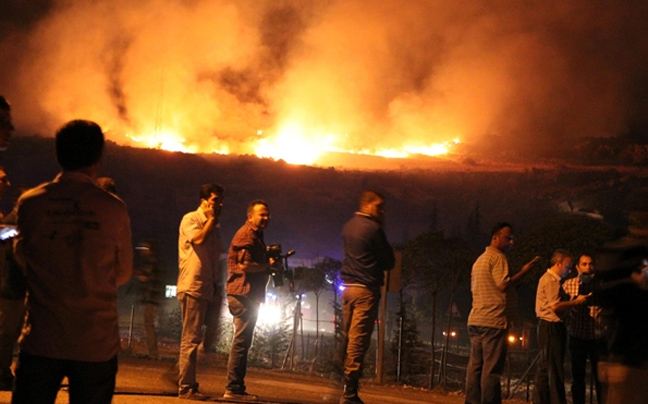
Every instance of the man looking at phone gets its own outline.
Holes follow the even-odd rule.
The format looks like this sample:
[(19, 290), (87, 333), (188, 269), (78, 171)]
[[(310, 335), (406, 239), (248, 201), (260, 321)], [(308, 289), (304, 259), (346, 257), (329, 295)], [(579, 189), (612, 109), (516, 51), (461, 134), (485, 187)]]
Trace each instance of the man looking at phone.
[(535, 308), (538, 319), (538, 325), (537, 332), (541, 353), (537, 369), (535, 387), (536, 385), (534, 404), (567, 404), (564, 384), (564, 364), (565, 344), (567, 337), (566, 327), (562, 319), (570, 308), (587, 303), (588, 295), (580, 295), (570, 301), (560, 284), (572, 268), (572, 255), (564, 249), (558, 249), (553, 254), (551, 260), (552, 265), (539, 280), (536, 296), (536, 304)]
[[(222, 299), (222, 290), (219, 260), (222, 247), (221, 243), (219, 218), (223, 203), (224, 189), (218, 184), (204, 184), (200, 190), (200, 204), (197, 210), (188, 213), (183, 217), (179, 229), (179, 275), (177, 285), (177, 296), (181, 303), (182, 321), (182, 331), (179, 360), (179, 399), (204, 400), (208, 398), (199, 392), (196, 377), (197, 352), (201, 341), (206, 351), (213, 350), (217, 341), (217, 331)], [(203, 342), (202, 325), (207, 326)]]
[[(601, 308), (592, 304), (591, 298), (588, 304), (575, 306), (570, 309), (565, 320), (569, 338), (568, 346), (571, 354), (572, 384), (571, 388), (572, 400), (574, 404), (586, 404), (586, 364), (588, 357), (590, 361), (591, 372), (594, 376), (597, 402), (601, 403), (602, 396), (601, 385), (597, 372), (597, 367), (599, 359), (599, 350), (604, 349), (605, 345), (600, 317)], [(581, 295), (589, 295), (592, 289), (594, 265), (592, 256), (583, 254), (579, 257), (576, 267), (578, 276), (565, 281), (562, 287), (572, 300)]]

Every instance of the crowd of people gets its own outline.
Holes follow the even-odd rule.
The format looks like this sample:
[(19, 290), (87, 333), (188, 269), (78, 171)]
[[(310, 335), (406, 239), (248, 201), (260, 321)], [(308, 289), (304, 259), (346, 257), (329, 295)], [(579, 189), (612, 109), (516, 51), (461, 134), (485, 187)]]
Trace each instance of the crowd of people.
[[(568, 348), (571, 356), (571, 395), (573, 404), (586, 404), (586, 367), (588, 359), (598, 404), (648, 403), (648, 391), (644, 384), (636, 381), (648, 377), (648, 276), (648, 249), (644, 240), (625, 240), (594, 253), (585, 251), (576, 257), (564, 249), (557, 249), (551, 256), (551, 265), (539, 279), (536, 295), (537, 339), (540, 350), (538, 358), (533, 402), (537, 404), (567, 404), (564, 362)], [(466, 379), (466, 404), (499, 404), (503, 401), (500, 380), (506, 362), (508, 331), (518, 319), (514, 286), (538, 263), (539, 257), (535, 257), (512, 276), (506, 255), (514, 242), (512, 226), (508, 223), (498, 223), (491, 232), (491, 243), (473, 265), (471, 276), (472, 307), (468, 320), (471, 347)], [(594, 271), (595, 256), (603, 262), (601, 271)], [(565, 280), (573, 269), (575, 262), (577, 276)]]
[[(64, 377), (68, 379), (70, 404), (110, 403), (114, 392), (118, 365), (117, 354), (121, 350), (117, 308), (117, 287), (126, 284), (134, 276), (140, 290), (149, 358), (158, 359), (155, 327), (156, 309), (160, 302), (161, 280), (154, 244), (147, 240), (133, 248), (129, 215), (112, 179), (98, 176), (104, 145), (104, 133), (95, 122), (76, 119), (63, 125), (55, 134), (56, 155), (61, 171), (53, 180), (28, 190), (17, 200), (15, 212), (2, 219), (0, 306), (0, 388), (12, 391), (12, 404), (54, 403)], [(258, 199), (248, 203), (246, 221), (233, 237), (228, 250), (227, 277), (223, 285), (218, 262), (222, 249), (219, 220), (224, 198), (224, 187), (211, 183), (200, 187), (198, 208), (183, 217), (179, 227), (177, 297), (181, 306), (182, 328), (178, 366), (178, 398), (205, 401), (208, 397), (199, 391), (196, 371), (197, 351), (213, 352), (218, 341), (218, 326), (224, 292), (233, 319), (234, 333), (228, 361), (224, 399), (254, 402), (259, 398), (247, 392), (245, 381), (248, 353), (252, 343), (260, 306), (264, 303), (270, 271), (278, 269), (283, 262), (267, 254), (263, 233), (270, 220), (270, 209), (265, 201)], [(376, 318), (384, 271), (394, 267), (394, 255), (383, 230), (384, 197), (376, 191), (364, 191), (360, 199), (359, 210), (344, 228), (343, 305), (345, 332), (348, 341), (344, 366), (345, 385), (340, 404), (363, 403), (358, 395), (358, 382)], [(13, 131), (9, 103), (0, 96), (0, 149), (6, 150)], [(0, 166), (0, 197), (10, 185), (6, 172)], [(14, 375), (11, 370), (14, 347), (20, 338), (20, 351)]]
[[(64, 377), (68, 378), (70, 403), (110, 403), (114, 392), (120, 347), (116, 288), (135, 278), (140, 286), (149, 358), (159, 358), (155, 328), (156, 310), (161, 298), (161, 279), (153, 241), (145, 241), (133, 248), (129, 215), (110, 178), (98, 178), (104, 143), (103, 130), (93, 121), (73, 120), (60, 127), (55, 136), (56, 157), (62, 171), (51, 181), (25, 191), (17, 201), (13, 212), (0, 220), (0, 390), (12, 390), (12, 404), (54, 403)], [(594, 271), (595, 255), (587, 252), (576, 256), (560, 248), (551, 255), (551, 266), (539, 280), (536, 298), (537, 331), (540, 350), (535, 386), (535, 402), (543, 404), (566, 404), (564, 359), (567, 347), (571, 353), (572, 391), (573, 404), (585, 404), (586, 364), (589, 359), (599, 404), (647, 402), (646, 387), (631, 385), (630, 381), (648, 377), (645, 340), (648, 273), (648, 250), (642, 243), (613, 245), (601, 257), (604, 273)], [(245, 382), (248, 354), (271, 270), (283, 263), (268, 255), (263, 234), (270, 221), (270, 206), (260, 198), (248, 203), (245, 221), (231, 241), (227, 254), (227, 277), (222, 280), (218, 261), (223, 250), (219, 220), (226, 190), (213, 182), (200, 186), (197, 209), (184, 215), (179, 226), (177, 297), (181, 306), (182, 330), (178, 363), (178, 398), (203, 401), (210, 398), (198, 389), (196, 366), (198, 352), (216, 351), (219, 319), (224, 299), (232, 316), (234, 334), (228, 359), (224, 399), (247, 402), (259, 400), (247, 391)], [(385, 196), (374, 190), (364, 190), (359, 197), (358, 210), (343, 227), (342, 306), (345, 355), (343, 361), (344, 388), (339, 404), (362, 404), (358, 384), (378, 313), (385, 272), (395, 267), (395, 256), (384, 230)], [(517, 273), (510, 270), (506, 254), (515, 241), (510, 223), (498, 223), (492, 231), (490, 244), (473, 265), (471, 276), (472, 308), (468, 320), (471, 349), (466, 378), (466, 404), (502, 403), (501, 377), (506, 362), (508, 331), (516, 320), (515, 288), (540, 261), (540, 256), (533, 257)], [(13, 130), (9, 103), (0, 96), (0, 150), (6, 150)], [(5, 169), (0, 167), (0, 197), (10, 184)], [(20, 338), (20, 351), (14, 376), (11, 370), (14, 347)], [(565, 281), (574, 264), (578, 275)]]

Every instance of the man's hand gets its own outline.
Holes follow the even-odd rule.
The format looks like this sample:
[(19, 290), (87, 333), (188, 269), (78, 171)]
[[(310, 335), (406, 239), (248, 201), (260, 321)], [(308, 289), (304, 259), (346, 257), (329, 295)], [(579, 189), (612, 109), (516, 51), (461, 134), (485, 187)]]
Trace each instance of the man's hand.
[(214, 207), (212, 206), (210, 207), (206, 207), (203, 211), (207, 219), (213, 219), (215, 218), (215, 214)]
[(540, 261), (541, 257), (539, 256), (535, 256), (532, 260), (528, 262), (522, 267), (521, 272), (525, 273), (529, 271), (533, 268), (534, 268), (536, 264)]
[(633, 271), (631, 274), (631, 279), (639, 289), (648, 290), (648, 267), (644, 267), (639, 271)]
[(575, 297), (572, 301), (574, 305), (582, 305), (586, 303), (588, 299), (592, 294), (590, 293), (586, 295), (579, 295)]

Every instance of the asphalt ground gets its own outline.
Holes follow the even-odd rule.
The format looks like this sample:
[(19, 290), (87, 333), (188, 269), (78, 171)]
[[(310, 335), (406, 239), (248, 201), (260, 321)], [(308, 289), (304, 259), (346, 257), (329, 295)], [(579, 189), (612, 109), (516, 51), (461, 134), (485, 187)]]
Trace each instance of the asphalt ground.
[[(183, 403), (192, 401), (180, 400), (177, 396), (177, 365), (176, 358), (170, 357), (159, 360), (153, 360), (120, 354), (114, 404), (146, 404)], [(248, 392), (259, 396), (259, 403), (286, 404), (301, 404), (338, 403), (342, 390), (342, 385), (338, 382), (327, 378), (296, 373), (287, 371), (249, 368), (246, 380)], [(441, 394), (422, 389), (405, 387), (398, 385), (377, 385), (368, 380), (361, 385), (360, 395), (366, 404), (417, 404), (421, 403), (454, 404), (463, 403), (463, 397), (458, 394)], [(226, 370), (221, 360), (210, 361), (209, 358), (199, 358), (198, 375), (199, 388), (202, 393), (210, 396), (212, 402), (237, 402), (222, 399), (226, 378)], [(55, 403), (69, 403), (67, 391), (63, 388), (59, 393)], [(11, 392), (0, 392), (0, 403), (10, 403)]]

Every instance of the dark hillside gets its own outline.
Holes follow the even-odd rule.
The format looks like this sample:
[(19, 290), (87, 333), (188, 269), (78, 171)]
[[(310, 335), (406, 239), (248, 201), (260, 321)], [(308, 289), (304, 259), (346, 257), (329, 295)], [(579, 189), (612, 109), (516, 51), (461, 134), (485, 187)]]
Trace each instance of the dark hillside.
[[(395, 171), (357, 171), (299, 166), (248, 156), (195, 155), (118, 146), (109, 142), (101, 174), (115, 178), (119, 194), (129, 207), (135, 242), (144, 238), (158, 239), (170, 271), (175, 271), (177, 228), (183, 214), (198, 207), (198, 187), (205, 182), (219, 182), (226, 188), (225, 208), (222, 215), (222, 232), (225, 248), (236, 229), (244, 222), (246, 203), (257, 198), (265, 199), (271, 207), (272, 221), (266, 232), (266, 243), (282, 243), (285, 249), (297, 249), (297, 258), (310, 259), (320, 256), (340, 257), (339, 231), (356, 207), (357, 194), (364, 188), (378, 188), (387, 194), (387, 233), (391, 241), (397, 244), (433, 227), (453, 236), (461, 236), (480, 249), (487, 241), (486, 233), (495, 221), (512, 221), (520, 233), (534, 223), (559, 211), (600, 216), (615, 226), (622, 226), (626, 212), (626, 199), (631, 190), (648, 185), (643, 168), (593, 169), (563, 166), (507, 172), (453, 171), (444, 172), (418, 169)], [(17, 137), (9, 151), (0, 155), (0, 163), (5, 167), (13, 185), (33, 185), (52, 179), (57, 172), (52, 140), (34, 137)], [(5, 211), (9, 210), (12, 197), (8, 196), (1, 202)]]

